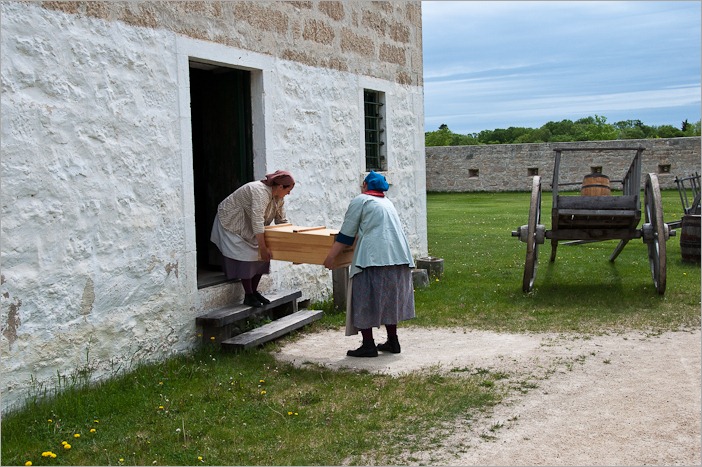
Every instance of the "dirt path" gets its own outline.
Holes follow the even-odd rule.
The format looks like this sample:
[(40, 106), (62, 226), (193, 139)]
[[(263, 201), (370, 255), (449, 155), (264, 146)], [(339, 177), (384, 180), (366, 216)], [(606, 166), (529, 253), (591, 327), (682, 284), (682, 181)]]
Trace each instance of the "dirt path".
[(510, 372), (512, 381), (530, 381), (537, 386), (523, 394), (517, 391), (481, 420), (456, 420), (456, 427), (439, 449), (408, 455), (404, 465), (553, 465), (701, 465), (701, 365), (702, 344), (700, 330), (672, 332), (651, 336), (636, 332), (583, 338), (576, 335), (544, 334), (501, 334), (470, 330), (401, 328), (402, 354), (382, 354), (378, 358), (356, 359), (345, 357), (346, 350), (359, 346), (360, 337), (344, 337), (342, 330), (312, 334), (284, 346), (277, 358), (299, 365), (316, 364), (334, 369), (353, 368), (395, 375), (416, 370), (448, 371), (452, 368), (478, 368)]

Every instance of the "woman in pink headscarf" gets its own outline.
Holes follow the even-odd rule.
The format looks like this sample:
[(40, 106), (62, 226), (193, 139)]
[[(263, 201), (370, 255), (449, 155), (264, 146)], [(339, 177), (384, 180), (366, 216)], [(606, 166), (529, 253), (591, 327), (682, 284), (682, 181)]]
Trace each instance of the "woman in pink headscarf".
[(275, 221), (276, 224), (287, 223), (284, 205), (284, 197), (290, 193), (295, 183), (292, 174), (286, 171), (278, 170), (261, 180), (250, 182), (240, 187), (221, 202), (218, 207), (211, 234), (211, 241), (216, 244), (224, 258), (223, 269), (228, 279), (240, 279), (245, 293), (244, 303), (250, 306), (260, 307), (271, 302), (257, 290), (262, 275), (270, 272), (271, 253), (265, 242), (264, 227)]

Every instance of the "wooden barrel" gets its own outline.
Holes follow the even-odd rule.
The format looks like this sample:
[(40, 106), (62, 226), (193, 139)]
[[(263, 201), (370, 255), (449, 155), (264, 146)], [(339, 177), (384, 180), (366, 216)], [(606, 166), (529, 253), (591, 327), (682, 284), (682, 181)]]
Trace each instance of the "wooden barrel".
[(581, 195), (586, 196), (607, 196), (611, 195), (610, 182), (609, 177), (600, 173), (592, 173), (585, 176), (582, 183)]
[(680, 248), (683, 262), (696, 263), (700, 263), (700, 245), (701, 241), (700, 232), (700, 220), (701, 216), (697, 214), (687, 214), (682, 217), (680, 240)]

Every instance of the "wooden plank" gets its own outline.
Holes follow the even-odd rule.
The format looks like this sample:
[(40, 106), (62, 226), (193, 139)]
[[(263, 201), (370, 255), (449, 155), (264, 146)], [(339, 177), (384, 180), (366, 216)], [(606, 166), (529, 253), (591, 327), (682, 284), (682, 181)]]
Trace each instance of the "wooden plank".
[(324, 226), (316, 226), (314, 227), (310, 227), (298, 228), (293, 230), (294, 233), (305, 232), (311, 232), (309, 231), (325, 229), (327, 228)]
[(295, 301), (302, 296), (302, 291), (297, 291), (290, 293), (276, 294), (266, 297), (272, 302), (262, 307), (253, 307), (242, 304), (231, 305), (212, 310), (202, 315), (196, 317), (196, 324), (204, 326), (222, 327), (248, 317), (255, 312), (262, 310), (268, 310)]
[(324, 313), (322, 310), (301, 310), (299, 311), (247, 332), (238, 335), (226, 340), (221, 343), (222, 349), (237, 350), (252, 347), (266, 343), (290, 332), (322, 318)]
[(611, 196), (566, 196), (560, 195), (557, 200), (557, 206), (558, 210), (565, 209), (609, 210), (638, 210), (636, 197), (631, 195)]

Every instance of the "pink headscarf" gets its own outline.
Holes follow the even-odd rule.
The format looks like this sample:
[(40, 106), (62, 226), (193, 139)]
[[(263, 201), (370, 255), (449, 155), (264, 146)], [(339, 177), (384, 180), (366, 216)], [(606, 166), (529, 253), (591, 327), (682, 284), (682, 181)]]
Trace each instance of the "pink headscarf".
[(293, 176), (289, 171), (278, 170), (271, 174), (266, 174), (266, 178), (261, 180), (261, 182), (268, 186), (276, 185), (287, 186), (294, 185), (295, 183)]

